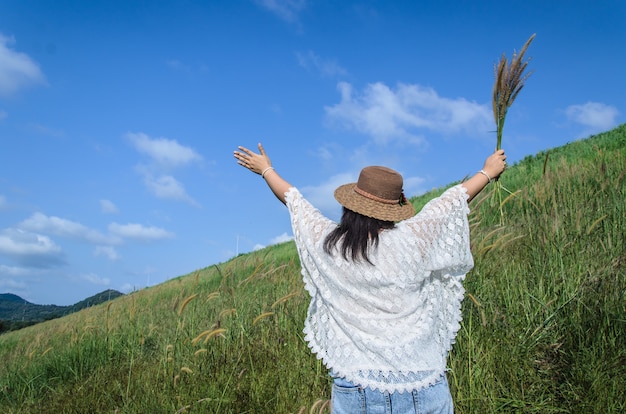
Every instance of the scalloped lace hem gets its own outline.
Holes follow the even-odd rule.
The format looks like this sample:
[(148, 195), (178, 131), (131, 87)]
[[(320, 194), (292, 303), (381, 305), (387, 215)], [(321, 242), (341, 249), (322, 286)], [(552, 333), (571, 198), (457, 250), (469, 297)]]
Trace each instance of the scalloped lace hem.
[(330, 375), (335, 378), (342, 378), (349, 382), (358, 386), (365, 387), (382, 392), (398, 392), (402, 393), (416, 391), (426, 388), (439, 382), (446, 374), (446, 369), (441, 370), (434, 370), (411, 372), (386, 372), (371, 370), (342, 373), (338, 371), (331, 371)]

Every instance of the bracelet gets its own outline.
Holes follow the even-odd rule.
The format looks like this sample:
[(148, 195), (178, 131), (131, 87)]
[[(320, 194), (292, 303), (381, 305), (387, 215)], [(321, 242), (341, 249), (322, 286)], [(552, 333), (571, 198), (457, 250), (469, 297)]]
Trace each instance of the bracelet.
[(477, 172), (480, 173), (484, 175), (488, 178), (488, 183), (492, 183), (493, 181), (493, 180), (485, 171), (481, 169), (481, 170)]
[(261, 172), (262, 179), (263, 178), (264, 178), (265, 173), (269, 171), (270, 170), (274, 170), (274, 168), (270, 166), (271, 167), (268, 167)]

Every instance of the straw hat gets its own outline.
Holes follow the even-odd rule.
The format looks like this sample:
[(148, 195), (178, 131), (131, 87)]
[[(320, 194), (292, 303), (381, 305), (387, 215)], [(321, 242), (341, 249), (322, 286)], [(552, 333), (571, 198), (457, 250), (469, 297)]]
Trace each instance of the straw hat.
[(399, 173), (389, 168), (380, 166), (370, 166), (362, 169), (357, 183), (351, 183), (340, 186), (335, 190), (334, 195), (337, 201), (343, 206), (348, 209), (366, 216), (381, 220), (397, 222), (411, 217), (416, 213), (411, 203), (407, 201), (403, 193), (403, 178)]

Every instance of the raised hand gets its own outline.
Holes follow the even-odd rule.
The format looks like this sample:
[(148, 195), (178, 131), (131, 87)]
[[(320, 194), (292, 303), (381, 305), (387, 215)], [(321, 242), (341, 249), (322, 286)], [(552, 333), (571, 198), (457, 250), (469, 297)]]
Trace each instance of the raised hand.
[(506, 156), (504, 150), (500, 149), (501, 150), (497, 150), (486, 159), (483, 168), (483, 170), (487, 172), (491, 179), (496, 179), (503, 173), (506, 168)]
[(243, 146), (238, 146), (239, 151), (234, 151), (234, 156), (237, 160), (238, 164), (257, 174), (263, 175), (267, 171), (272, 168), (272, 164), (261, 143), (258, 144), (259, 154)]

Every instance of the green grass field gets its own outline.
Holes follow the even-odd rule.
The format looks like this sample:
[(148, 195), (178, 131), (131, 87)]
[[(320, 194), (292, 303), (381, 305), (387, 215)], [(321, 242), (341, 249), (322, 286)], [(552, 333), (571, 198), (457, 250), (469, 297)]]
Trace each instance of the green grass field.
[[(475, 268), (467, 275), (462, 327), (449, 359), (449, 377), (457, 413), (626, 413), (626, 124), (613, 130), (526, 158), (508, 169), (500, 180), (514, 195), (503, 201), (504, 225), (500, 221), (500, 206), (495, 204), (489, 187), (472, 203), (470, 219)], [(309, 299), (301, 281), (299, 262), (293, 241), (256, 251), (82, 311), (0, 336), (0, 406), (5, 413), (327, 413), (330, 385), (326, 370), (308, 349), (301, 333)], [(418, 208), (442, 190), (435, 190), (411, 201)]]

